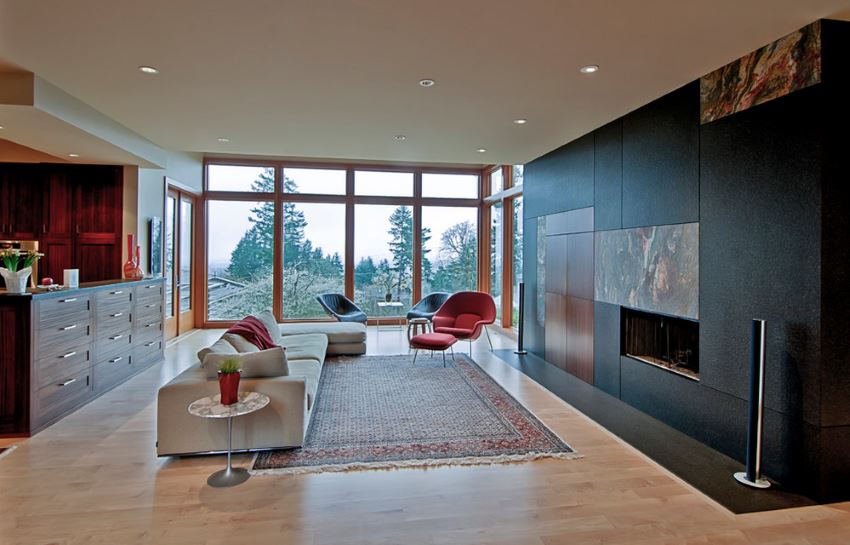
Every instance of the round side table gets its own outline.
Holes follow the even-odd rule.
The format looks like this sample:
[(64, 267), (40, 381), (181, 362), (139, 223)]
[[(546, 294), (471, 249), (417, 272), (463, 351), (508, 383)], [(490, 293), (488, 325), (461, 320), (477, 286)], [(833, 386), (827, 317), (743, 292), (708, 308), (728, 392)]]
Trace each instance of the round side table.
[(260, 410), (269, 404), (270, 398), (264, 394), (253, 392), (241, 392), (236, 403), (229, 405), (221, 405), (219, 394), (202, 398), (191, 403), (188, 408), (190, 414), (204, 418), (227, 418), (227, 465), (225, 469), (216, 472), (209, 476), (207, 483), (213, 487), (228, 487), (240, 484), (248, 480), (250, 475), (247, 469), (241, 468), (233, 468), (231, 463), (232, 447), (232, 422), (234, 417), (246, 415)]
[(425, 318), (413, 318), (408, 321), (407, 335), (408, 341), (417, 335), (430, 332), (431, 328), (431, 323), (429, 319)]

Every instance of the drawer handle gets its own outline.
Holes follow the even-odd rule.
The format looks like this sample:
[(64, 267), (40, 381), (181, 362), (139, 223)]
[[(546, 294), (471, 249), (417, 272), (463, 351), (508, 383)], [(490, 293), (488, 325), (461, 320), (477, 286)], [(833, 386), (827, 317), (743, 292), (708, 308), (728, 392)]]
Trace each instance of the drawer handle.
[(125, 313), (121, 312), (117, 312), (119, 313), (116, 313), (109, 316), (113, 317), (113, 318), (122, 316)]
[(123, 333), (112, 337), (109, 337), (110, 340), (118, 340), (124, 337)]
[(68, 303), (77, 301), (77, 299), (75, 296), (74, 298), (70, 298), (64, 299), (59, 300), (59, 303)]
[(159, 322), (154, 322), (152, 323), (146, 324), (144, 327), (148, 328), (151, 327), (158, 325)]
[(65, 331), (74, 329), (78, 326), (75, 324), (72, 325), (60, 328), (61, 331)]
[(144, 345), (145, 347), (149, 347), (153, 346), (158, 343), (155, 341), (151, 342), (149, 342)]
[(62, 387), (67, 386), (77, 381), (78, 379), (76, 378), (74, 378), (59, 384), (58, 386)]
[(120, 356), (108, 361), (110, 362), (108, 363), (116, 363), (121, 361), (122, 359), (123, 361), (123, 357)]
[(158, 286), (154, 284), (155, 285), (151, 285), (145, 286), (145, 289), (153, 289), (158, 287)]
[(70, 352), (65, 354), (61, 356), (60, 357), (60, 358), (65, 359), (73, 356), (77, 354), (77, 352), (76, 351), (72, 351)]
[(153, 308), (159, 305), (155, 303), (151, 303), (153, 304), (149, 304), (145, 305), (145, 308)]
[(123, 290), (119, 290), (111, 292), (110, 291), (110, 295), (119, 295), (124, 293)]

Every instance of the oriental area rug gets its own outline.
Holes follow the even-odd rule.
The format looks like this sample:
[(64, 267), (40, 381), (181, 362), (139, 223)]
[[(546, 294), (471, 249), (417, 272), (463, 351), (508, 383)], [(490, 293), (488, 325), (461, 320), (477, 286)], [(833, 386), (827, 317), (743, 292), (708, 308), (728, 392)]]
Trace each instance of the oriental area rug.
[(311, 422), (303, 448), (259, 452), (254, 461), (252, 474), (279, 474), (454, 465), (471, 465), (522, 462), (545, 458), (571, 459), (580, 456), (525, 408), (467, 356), (458, 354), (444, 366), (440, 355), (430, 357), (422, 353), (414, 365), (409, 355), (352, 357), (328, 359), (323, 368)]

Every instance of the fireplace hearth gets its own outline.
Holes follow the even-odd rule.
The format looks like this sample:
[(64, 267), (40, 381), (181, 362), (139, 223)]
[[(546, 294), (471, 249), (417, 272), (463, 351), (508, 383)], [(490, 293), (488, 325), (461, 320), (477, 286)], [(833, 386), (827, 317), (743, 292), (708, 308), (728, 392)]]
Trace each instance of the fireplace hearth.
[(695, 380), (699, 380), (699, 323), (693, 320), (642, 311), (621, 307), (621, 354), (628, 357)]

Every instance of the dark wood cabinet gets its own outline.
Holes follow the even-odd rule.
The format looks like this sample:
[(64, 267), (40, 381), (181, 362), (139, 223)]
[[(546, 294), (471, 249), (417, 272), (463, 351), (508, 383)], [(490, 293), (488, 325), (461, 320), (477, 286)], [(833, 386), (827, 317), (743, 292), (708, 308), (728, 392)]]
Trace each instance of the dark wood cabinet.
[(20, 166), (13, 166), (0, 174), (0, 239), (13, 239), (32, 240), (36, 239), (38, 230), (39, 209), (41, 201), (42, 183), (40, 176), (28, 176), (26, 169)]
[(121, 242), (123, 211), (123, 180), (121, 167), (97, 165), (8, 164), (0, 164), (0, 239), (37, 240), (44, 257), (40, 263), (39, 277), (52, 277), (56, 282), (61, 282), (64, 269), (80, 268), (80, 282), (86, 282), (121, 278)]

